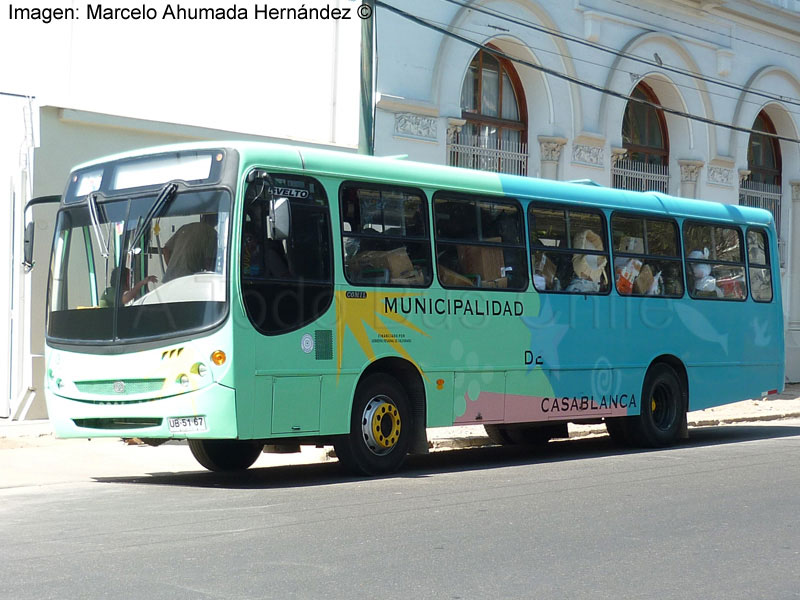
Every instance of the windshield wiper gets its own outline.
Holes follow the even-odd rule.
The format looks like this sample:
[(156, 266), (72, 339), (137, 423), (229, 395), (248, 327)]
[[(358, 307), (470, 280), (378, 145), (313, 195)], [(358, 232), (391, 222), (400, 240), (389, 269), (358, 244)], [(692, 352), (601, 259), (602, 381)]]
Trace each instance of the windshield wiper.
[(140, 238), (148, 228), (153, 219), (159, 216), (170, 200), (174, 197), (178, 187), (177, 183), (171, 182), (165, 185), (161, 190), (158, 196), (148, 212), (135, 230), (130, 242), (127, 252), (129, 254), (133, 251), (134, 247)]
[(109, 240), (105, 237), (100, 226), (97, 202), (97, 194), (93, 193), (87, 194), (87, 199), (92, 227), (95, 237), (103, 258), (108, 259), (109, 254), (108, 247)]

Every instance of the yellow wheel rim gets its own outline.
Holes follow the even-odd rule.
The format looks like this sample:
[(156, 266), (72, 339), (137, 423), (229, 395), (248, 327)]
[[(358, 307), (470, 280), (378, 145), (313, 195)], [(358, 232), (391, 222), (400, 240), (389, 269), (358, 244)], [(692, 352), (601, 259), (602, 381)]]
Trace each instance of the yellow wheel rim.
[(395, 405), (386, 402), (382, 402), (372, 416), (372, 430), (374, 438), (377, 444), (383, 448), (387, 449), (393, 447), (397, 442), (399, 438), (401, 427), (401, 421), (399, 413)]
[(375, 455), (382, 456), (391, 452), (397, 444), (400, 439), (402, 427), (401, 417), (398, 408), (387, 395), (378, 395), (369, 400), (364, 409), (362, 420), (362, 432), (364, 441), (368, 449)]

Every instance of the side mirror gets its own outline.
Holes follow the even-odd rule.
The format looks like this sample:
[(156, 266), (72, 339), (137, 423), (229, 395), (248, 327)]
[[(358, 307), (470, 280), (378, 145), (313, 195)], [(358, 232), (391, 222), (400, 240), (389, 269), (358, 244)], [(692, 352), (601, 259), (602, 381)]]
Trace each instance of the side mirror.
[(268, 228), (268, 235), (271, 239), (280, 240), (284, 240), (290, 238), (291, 220), (291, 208), (289, 199), (284, 197), (270, 197)]
[(23, 258), (23, 265), (26, 271), (30, 271), (34, 265), (33, 258), (34, 246), (35, 224), (34, 222), (29, 222), (26, 226), (24, 235)]

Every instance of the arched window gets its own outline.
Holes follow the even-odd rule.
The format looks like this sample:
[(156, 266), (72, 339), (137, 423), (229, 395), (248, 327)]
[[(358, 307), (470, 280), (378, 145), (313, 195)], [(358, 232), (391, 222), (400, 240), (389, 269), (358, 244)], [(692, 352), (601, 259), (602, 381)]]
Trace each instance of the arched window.
[[(740, 185), (739, 200), (740, 205), (759, 207), (771, 211), (775, 219), (779, 238), (781, 237), (781, 201), (782, 197), (781, 178), (781, 157), (779, 141), (774, 137), (765, 134), (775, 134), (777, 131), (769, 116), (762, 110), (756, 118), (751, 129), (755, 130), (750, 135), (747, 156), (750, 174), (747, 180)], [(781, 266), (783, 261), (784, 248), (783, 241), (779, 239)]]
[(510, 61), (481, 49), (470, 62), (461, 91), (462, 118), (466, 121), (450, 150), (450, 163), (459, 166), (465, 166), (485, 170), (525, 174), (527, 162), (527, 114), (521, 82)]
[(642, 191), (658, 191), (668, 194), (669, 182), (668, 166), (669, 162), (669, 144), (665, 119), (663, 111), (651, 105), (636, 100), (642, 100), (655, 104), (660, 104), (652, 89), (646, 83), (639, 83), (633, 91), (626, 107), (622, 125), (622, 136), (623, 146), (626, 150), (625, 158), (612, 166), (612, 187)]
[[(663, 111), (649, 105), (634, 101), (629, 101), (624, 115), (622, 131), (623, 146), (627, 151), (626, 159), (649, 164), (668, 165), (669, 147), (666, 123)], [(639, 83), (632, 93), (630, 97), (658, 104), (658, 100), (651, 88), (644, 83)]]
[(776, 129), (771, 120), (763, 110), (756, 118), (752, 128), (755, 132), (750, 135), (748, 147), (748, 168), (751, 172), (749, 179), (754, 182), (781, 186), (781, 159), (779, 141), (775, 138), (758, 132), (776, 134)]

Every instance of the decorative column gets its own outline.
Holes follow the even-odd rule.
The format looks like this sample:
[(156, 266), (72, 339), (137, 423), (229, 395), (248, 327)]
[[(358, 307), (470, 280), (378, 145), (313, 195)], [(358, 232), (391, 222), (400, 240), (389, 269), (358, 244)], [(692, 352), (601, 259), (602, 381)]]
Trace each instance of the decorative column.
[(704, 163), (703, 161), (693, 160), (678, 160), (681, 177), (681, 184), (680, 191), (681, 197), (690, 198), (697, 198), (697, 180)]
[(540, 154), (541, 168), (540, 175), (542, 178), (555, 180), (558, 176), (557, 171), (562, 150), (566, 143), (566, 138), (560, 137), (542, 136), (538, 136), (538, 140), (540, 145)]

